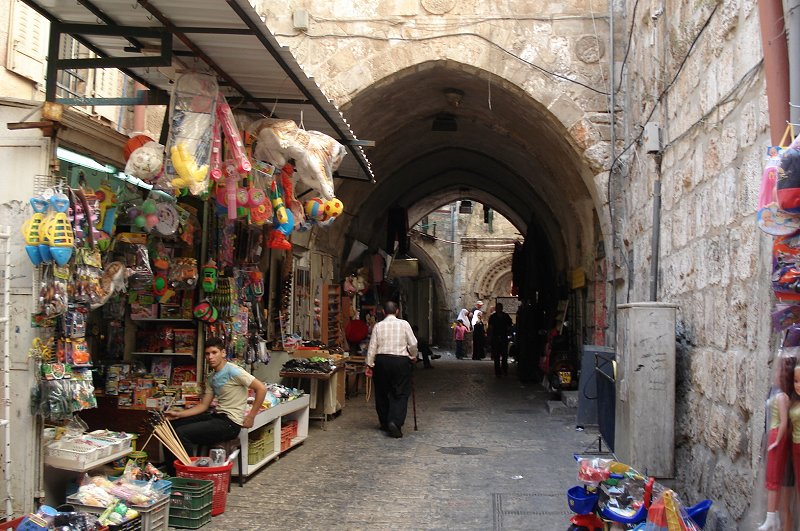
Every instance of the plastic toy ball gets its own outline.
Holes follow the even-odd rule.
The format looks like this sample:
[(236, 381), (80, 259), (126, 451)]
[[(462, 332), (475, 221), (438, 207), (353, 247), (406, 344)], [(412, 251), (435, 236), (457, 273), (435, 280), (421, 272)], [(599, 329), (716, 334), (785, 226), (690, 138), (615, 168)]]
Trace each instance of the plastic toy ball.
[(142, 205), (142, 212), (147, 215), (156, 213), (155, 212), (157, 207), (155, 201), (149, 199), (145, 201), (144, 201)]
[(149, 214), (145, 216), (145, 224), (146, 228), (151, 229), (155, 227), (159, 222), (159, 217), (155, 214)]
[(139, 215), (135, 217), (134, 222), (135, 226), (139, 228), (144, 228), (146, 223), (146, 219), (144, 215)]
[(153, 142), (153, 139), (145, 135), (136, 135), (128, 140), (123, 148), (123, 152), (124, 160), (128, 161), (132, 152), (138, 148), (143, 146), (149, 142)]
[(324, 216), (324, 212), (325, 204), (323, 200), (319, 198), (312, 198), (305, 202), (304, 209), (305, 213), (308, 218), (312, 220), (321, 220)]
[(333, 198), (325, 202), (324, 210), (326, 218), (334, 218), (341, 214), (344, 208), (342, 203), (338, 198)]

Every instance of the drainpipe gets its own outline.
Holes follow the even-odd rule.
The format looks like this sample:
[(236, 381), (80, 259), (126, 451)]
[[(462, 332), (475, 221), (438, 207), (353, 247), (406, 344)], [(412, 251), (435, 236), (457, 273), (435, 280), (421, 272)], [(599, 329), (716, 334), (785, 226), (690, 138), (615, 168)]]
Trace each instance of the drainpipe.
[[(614, 206), (615, 196), (614, 192), (615, 172), (613, 166), (609, 170), (607, 186), (608, 190), (608, 195), (611, 237), (611, 251), (609, 255), (607, 271), (607, 280), (611, 299), (608, 311), (608, 318), (606, 322), (610, 325), (610, 329), (605, 338), (605, 345), (614, 346), (616, 337), (616, 316), (617, 298), (615, 277), (616, 273), (616, 260), (617, 240), (615, 218), (616, 214)], [(611, 148), (610, 157), (613, 162), (616, 158), (616, 138), (615, 129), (616, 125), (615, 104), (615, 85), (614, 10), (615, 1), (611, 0), (609, 4), (609, 97), (610, 143)]]
[(764, 57), (764, 65), (768, 103), (771, 140), (772, 145), (779, 144), (789, 118), (789, 85), (788, 72), (789, 68), (787, 40), (784, 36), (785, 27), (782, 0), (760, 0), (758, 4), (762, 46)]
[(654, 155), (654, 160), (656, 168), (656, 178), (654, 183), (653, 196), (653, 220), (651, 245), (652, 251), (651, 261), (650, 290), (650, 301), (657, 301), (658, 281), (659, 253), (660, 245), (660, 224), (661, 202), (661, 171), (662, 155), (658, 153)]
[(790, 120), (792, 124), (796, 124), (800, 123), (800, 0), (790, 0), (786, 14), (788, 20), (789, 62)]

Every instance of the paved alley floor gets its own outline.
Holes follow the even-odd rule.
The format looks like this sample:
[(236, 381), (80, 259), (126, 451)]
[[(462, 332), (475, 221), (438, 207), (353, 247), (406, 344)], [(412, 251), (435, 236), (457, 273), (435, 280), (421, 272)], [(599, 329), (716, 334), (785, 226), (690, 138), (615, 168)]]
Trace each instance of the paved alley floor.
[(241, 488), (234, 483), (229, 494), (225, 513), (214, 518), (203, 530), (386, 530), (557, 530), (569, 528), (566, 490), (576, 483), (577, 468), (572, 454), (596, 448), (596, 431), (576, 431), (574, 410), (548, 414), (548, 393), (539, 385), (521, 385), (512, 366), (508, 377), (495, 378), (491, 361), (457, 360), (446, 352), (429, 371), (419, 365), (415, 373), (418, 431), (414, 431), (411, 402), (402, 440), (389, 438), (379, 430), (373, 403), (366, 403), (364, 393), (348, 399), (340, 415), (328, 423), (324, 432), (320, 421), (311, 421), (307, 440), (257, 472)]

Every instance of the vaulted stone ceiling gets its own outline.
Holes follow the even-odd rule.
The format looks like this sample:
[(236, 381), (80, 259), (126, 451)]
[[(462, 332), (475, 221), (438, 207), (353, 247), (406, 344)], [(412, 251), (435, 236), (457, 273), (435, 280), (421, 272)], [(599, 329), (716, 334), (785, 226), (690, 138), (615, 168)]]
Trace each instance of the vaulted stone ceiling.
[[(585, 206), (591, 202), (572, 148), (567, 141), (564, 128), (549, 111), (511, 84), (485, 72), (446, 62), (432, 62), (401, 72), (363, 91), (343, 110), (360, 137), (376, 141), (376, 146), (367, 151), (378, 179), (376, 184), (341, 180), (336, 193), (344, 202), (349, 214), (337, 230), (347, 230), (350, 236), (375, 246), (385, 244), (385, 210), (394, 205), (407, 207), (410, 226), (434, 208), (457, 199), (473, 199), (490, 206), (507, 218), (524, 234), (531, 219), (546, 233), (559, 268), (567, 266), (566, 240), (577, 237), (587, 220)], [(457, 131), (432, 131), (433, 120), (440, 113), (451, 113), (457, 122)], [(456, 107), (444, 95), (448, 89), (460, 90), (464, 96)], [(575, 214), (583, 209), (583, 218)]]

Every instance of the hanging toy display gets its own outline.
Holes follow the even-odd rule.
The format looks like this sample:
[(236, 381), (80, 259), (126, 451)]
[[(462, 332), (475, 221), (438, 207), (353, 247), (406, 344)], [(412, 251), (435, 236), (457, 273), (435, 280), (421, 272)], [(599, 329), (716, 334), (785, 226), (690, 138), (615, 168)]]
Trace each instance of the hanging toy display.
[(277, 180), (272, 183), (270, 190), (270, 198), (273, 208), (274, 216), (275, 220), (274, 227), (270, 232), (268, 243), (268, 247), (272, 249), (291, 250), (291, 244), (287, 238), (292, 231), (294, 226), (294, 218), (292, 212), (284, 206), (283, 200)]
[(252, 168), (251, 163), (245, 151), (243, 142), (234, 118), (231, 109), (222, 93), (218, 93), (216, 105), (216, 117), (219, 124), (224, 133), (236, 163), (236, 171), (241, 174), (246, 174), (250, 172)]
[(44, 261), (43, 257), (40, 253), (41, 235), (41, 230), (43, 221), (48, 208), (48, 202), (39, 197), (34, 197), (29, 200), (34, 213), (30, 218), (23, 223), (22, 228), (22, 233), (26, 244), (25, 249), (33, 265), (37, 266)]
[(209, 293), (213, 292), (216, 288), (218, 271), (215, 260), (211, 259), (203, 266), (202, 275), (202, 288), (204, 292)]
[(172, 187), (178, 189), (188, 189), (192, 195), (200, 195), (207, 191), (209, 165), (212, 148), (213, 127), (218, 89), (216, 77), (193, 72), (183, 74), (176, 80), (170, 102), (170, 132), (167, 145), (170, 156), (164, 168), (165, 176)]
[(53, 195), (50, 200), (51, 205), (54, 211), (51, 221), (48, 223), (45, 235), (46, 244), (49, 246), (49, 253), (58, 265), (63, 266), (68, 263), (72, 255), (74, 247), (74, 238), (71, 225), (67, 216), (67, 212), (69, 208), (69, 198), (60, 192)]
[(135, 144), (139, 144), (126, 159), (125, 173), (148, 183), (155, 181), (160, 173), (163, 166), (164, 158), (164, 146), (154, 141), (143, 135), (139, 135), (129, 140), (129, 144), (133, 140)]
[(173, 236), (177, 231), (180, 224), (180, 218), (177, 210), (175, 206), (168, 202), (160, 202), (156, 204), (155, 214), (157, 221), (152, 231), (162, 236)]
[(248, 194), (249, 196), (248, 205), (250, 209), (250, 221), (255, 224), (262, 225), (272, 218), (273, 212), (270, 199), (265, 191), (266, 186), (264, 181), (267, 177), (271, 178), (275, 167), (257, 160), (254, 164), (254, 170), (251, 174), (251, 185)]
[(309, 220), (316, 221), (322, 221), (325, 217), (325, 202), (321, 199), (316, 197), (310, 199), (306, 201), (305, 206), (305, 212), (306, 216)]

